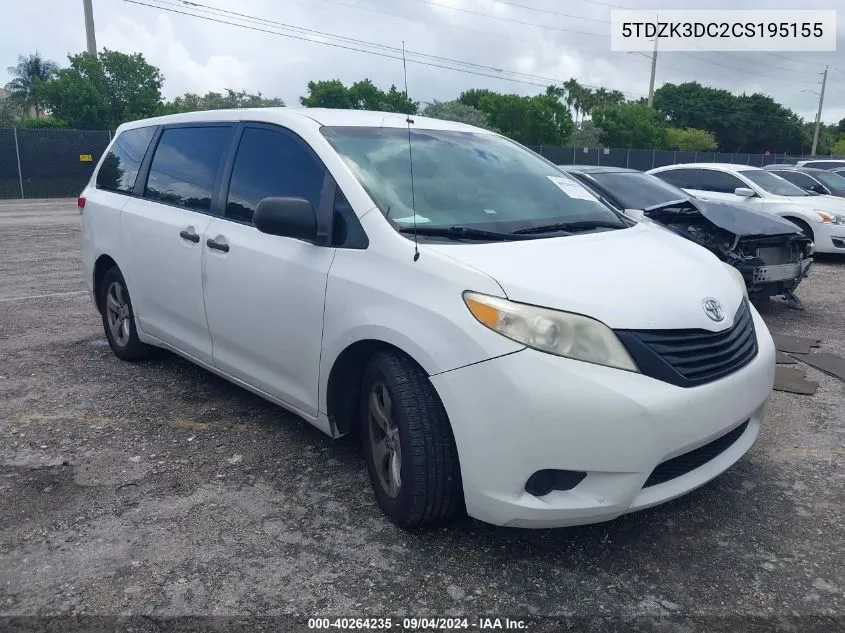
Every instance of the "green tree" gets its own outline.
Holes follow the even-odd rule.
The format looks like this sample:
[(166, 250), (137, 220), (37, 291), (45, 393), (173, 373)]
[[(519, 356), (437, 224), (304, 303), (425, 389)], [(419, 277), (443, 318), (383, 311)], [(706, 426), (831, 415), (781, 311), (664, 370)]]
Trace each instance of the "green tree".
[(680, 84), (665, 84), (654, 92), (654, 107), (663, 113), (671, 126), (679, 128), (692, 128), (708, 130), (715, 134), (720, 151), (760, 153), (767, 151), (776, 152), (800, 152), (805, 139), (801, 129), (801, 120), (795, 113), (776, 102), (769, 96), (757, 93), (750, 95), (734, 95), (728, 91), (706, 87), (694, 82)]
[(600, 138), (602, 144), (609, 147), (655, 149), (662, 149), (667, 147), (668, 143), (666, 129), (660, 114), (645, 104), (639, 103), (621, 103), (598, 108), (593, 115), (593, 121), (602, 131)]
[(835, 143), (834, 143), (831, 149), (831, 154), (838, 156), (845, 156), (845, 138), (842, 138)]
[(39, 93), (54, 116), (67, 122), (71, 127), (84, 129), (113, 128), (124, 122), (152, 116), (161, 109), (161, 88), (164, 79), (158, 68), (149, 64), (141, 53), (129, 54), (104, 49), (95, 56), (86, 52), (68, 57), (71, 66), (59, 70), (48, 80), (40, 84)]
[(410, 99), (404, 91), (399, 91), (394, 84), (386, 91), (380, 90), (369, 78), (356, 82), (347, 88), (340, 80), (309, 81), (307, 86), (308, 94), (300, 98), (301, 105), (308, 107), (367, 110), (416, 114), (419, 108), (419, 103)]
[(601, 138), (603, 131), (595, 125), (595, 121), (590, 120), (582, 122), (581, 126), (573, 134), (572, 144), (576, 147), (599, 147), (601, 144)]
[(669, 149), (688, 151), (715, 151), (718, 146), (715, 136), (710, 132), (693, 128), (680, 128), (668, 127), (666, 132)]
[(48, 80), (58, 69), (58, 65), (54, 62), (42, 58), (39, 52), (25, 56), (19, 56), (17, 64), (7, 69), (13, 79), (6, 84), (5, 88), (10, 94), (9, 99), (21, 109), (22, 113), (26, 115), (32, 112), (36, 118), (40, 118), (42, 111), (42, 103), (38, 93), (40, 84)]
[(173, 113), (225, 109), (270, 107), (281, 107), (285, 105), (284, 101), (279, 98), (267, 98), (262, 96), (261, 92), (254, 94), (248, 93), (244, 90), (237, 92), (227, 88), (224, 93), (209, 92), (204, 95), (189, 93), (182, 95), (163, 105), (161, 109), (162, 113)]
[(840, 120), (836, 126), (836, 129), (839, 134), (845, 134), (845, 118), (844, 118)]
[(672, 127), (685, 129), (689, 128), (709, 130), (716, 136), (720, 149), (724, 151), (741, 151), (742, 145), (736, 141), (744, 137), (742, 130), (745, 118), (741, 116), (737, 97), (726, 90), (704, 87), (695, 81), (677, 85), (668, 82), (654, 92), (654, 108), (664, 114)]
[(445, 120), (463, 123), (477, 127), (492, 130), (487, 114), (473, 107), (456, 100), (442, 102), (436, 100), (423, 107), (421, 114), (425, 116)]
[(743, 94), (737, 98), (737, 108), (742, 127), (737, 133), (738, 149), (734, 150), (751, 153), (778, 152), (796, 152), (800, 150), (803, 138), (801, 118), (789, 109), (776, 102), (772, 97), (758, 93), (750, 95)]
[(570, 140), (574, 125), (570, 113), (557, 97), (546, 93), (534, 96), (522, 96), (514, 94), (503, 94), (490, 91), (472, 89), (461, 94), (457, 100), (465, 105), (473, 107), (485, 113), (491, 126), (510, 138), (527, 145), (563, 145)]

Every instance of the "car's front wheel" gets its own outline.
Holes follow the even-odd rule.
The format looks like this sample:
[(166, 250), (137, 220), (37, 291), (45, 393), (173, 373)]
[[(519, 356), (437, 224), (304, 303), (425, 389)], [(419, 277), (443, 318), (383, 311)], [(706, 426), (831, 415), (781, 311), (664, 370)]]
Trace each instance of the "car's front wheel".
[(130, 295), (125, 281), (117, 266), (113, 266), (103, 276), (98, 289), (103, 324), (106, 336), (113, 353), (120, 359), (130, 361), (140, 360), (148, 357), (153, 349), (138, 339)]
[(390, 520), (403, 527), (416, 527), (445, 520), (456, 513), (463, 503), (459, 463), (454, 439), (445, 409), (424, 371), (409, 358), (398, 352), (385, 351), (375, 354), (364, 371), (361, 395), (360, 426), (364, 453), (370, 477), (378, 504)]

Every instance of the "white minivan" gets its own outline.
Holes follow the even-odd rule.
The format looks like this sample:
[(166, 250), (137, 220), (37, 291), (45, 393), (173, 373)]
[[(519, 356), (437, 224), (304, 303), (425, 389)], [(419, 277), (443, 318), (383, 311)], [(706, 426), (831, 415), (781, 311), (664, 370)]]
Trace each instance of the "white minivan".
[(742, 277), (707, 250), (665, 230), (625, 218), (542, 157), (497, 134), (453, 122), (378, 112), (280, 108), (189, 113), (122, 124), (81, 196), (83, 270), (114, 354), (125, 360), (143, 359), (152, 346), (166, 348), (297, 414), (332, 437), (358, 432), (378, 504), (392, 521), (406, 527), (441, 521), (464, 508), (474, 518), (498, 525), (548, 527), (603, 521), (675, 498), (718, 476), (747, 452), (757, 436), (774, 377), (774, 346), (764, 323), (745, 295)]

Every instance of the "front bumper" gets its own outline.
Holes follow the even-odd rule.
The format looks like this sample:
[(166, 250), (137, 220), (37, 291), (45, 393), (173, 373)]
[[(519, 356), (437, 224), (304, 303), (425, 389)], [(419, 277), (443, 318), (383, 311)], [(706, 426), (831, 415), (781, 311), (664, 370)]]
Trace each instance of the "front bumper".
[[(556, 527), (604, 521), (676, 498), (706, 483), (736, 462), (753, 445), (774, 380), (775, 354), (771, 336), (756, 311), (752, 310), (758, 341), (758, 354), (749, 364), (725, 378), (694, 388), (677, 387), (642, 375), (557, 357), (529, 349), (431, 377), (450, 418), (459, 454), (467, 511), (474, 518), (493, 524), (523, 527)], [(706, 463), (673, 479), (644, 488), (647, 479), (659, 464), (712, 442), (748, 421), (746, 428), (729, 447)], [(539, 498), (524, 491), (529, 476), (544, 468), (587, 472), (587, 477), (571, 490), (553, 492)]]
[(815, 252), (819, 253), (845, 253), (845, 225), (840, 225), (819, 223), (811, 225), (814, 235)]

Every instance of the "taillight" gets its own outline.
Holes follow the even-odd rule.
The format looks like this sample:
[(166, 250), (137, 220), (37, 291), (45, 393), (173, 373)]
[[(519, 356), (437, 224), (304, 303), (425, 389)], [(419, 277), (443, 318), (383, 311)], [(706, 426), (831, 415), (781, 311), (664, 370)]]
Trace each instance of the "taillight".
[(77, 205), (79, 209), (79, 212), (82, 213), (85, 206), (86, 200), (87, 199), (83, 196), (79, 196), (77, 201)]

